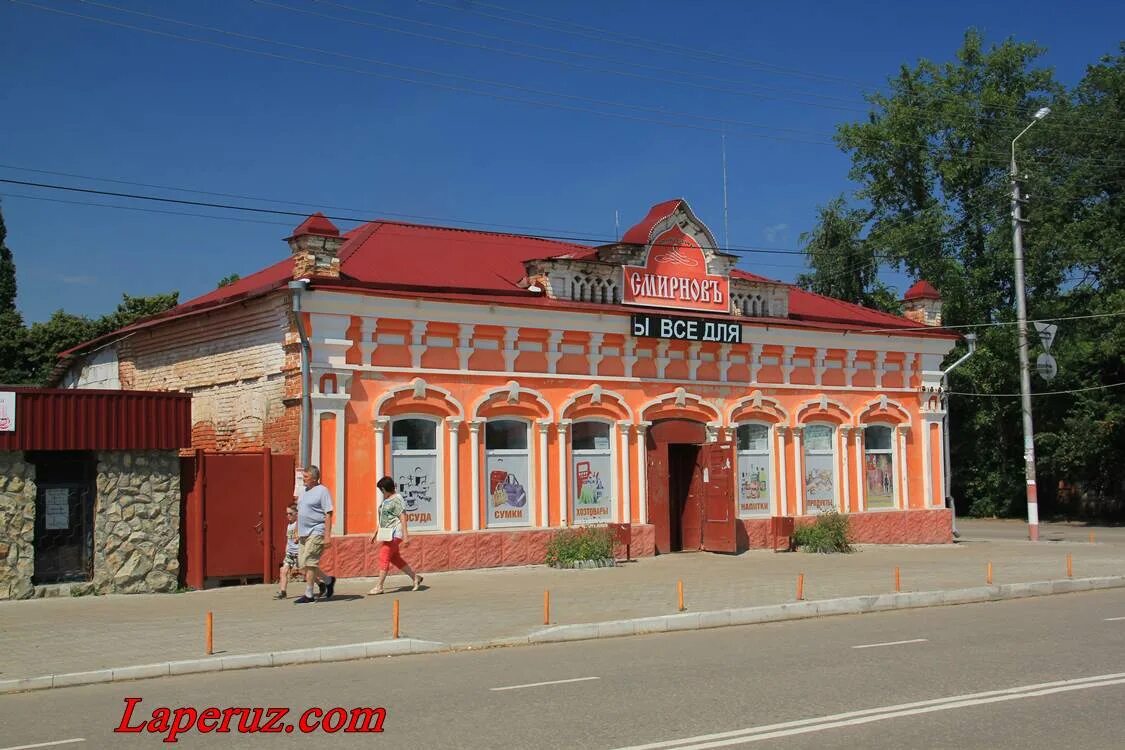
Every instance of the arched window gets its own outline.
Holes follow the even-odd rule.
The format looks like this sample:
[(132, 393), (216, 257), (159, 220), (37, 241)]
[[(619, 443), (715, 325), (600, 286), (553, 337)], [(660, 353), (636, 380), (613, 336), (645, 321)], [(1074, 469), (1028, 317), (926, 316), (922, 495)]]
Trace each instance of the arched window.
[(489, 419), (485, 426), (485, 483), (486, 525), (490, 527), (529, 526), (531, 522), (528, 484), (530, 463), (529, 454), (529, 423), (518, 419)]
[(835, 429), (833, 425), (825, 424), (811, 424), (804, 428), (804, 501), (805, 512), (810, 514), (824, 512), (837, 508), (835, 465)]
[(895, 481), (893, 441), (893, 431), (891, 427), (882, 425), (871, 425), (864, 428), (864, 470), (865, 508), (869, 510), (893, 508), (896, 506), (895, 497)]
[(737, 426), (738, 499), (738, 514), (740, 518), (747, 518), (769, 516), (771, 512), (772, 484), (770, 479), (771, 454), (768, 425), (752, 423)]
[(612, 520), (613, 510), (613, 464), (611, 446), (611, 424), (595, 421), (575, 421), (571, 430), (571, 472), (570, 476), (571, 516), (575, 524), (604, 523)]
[(395, 418), (391, 424), (391, 473), (404, 500), (410, 530), (436, 530), (440, 528), (439, 517), (440, 468), (438, 460), (437, 441), (438, 422), (428, 418)]

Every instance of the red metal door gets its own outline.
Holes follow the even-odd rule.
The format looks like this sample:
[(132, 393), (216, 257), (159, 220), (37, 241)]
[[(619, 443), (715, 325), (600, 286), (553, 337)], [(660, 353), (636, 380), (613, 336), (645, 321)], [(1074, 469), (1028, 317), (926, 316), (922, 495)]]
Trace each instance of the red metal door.
[(194, 588), (204, 588), (209, 580), (259, 578), (264, 581), (273, 581), (284, 555), (286, 522), (285, 508), (293, 499), (295, 460), (291, 455), (275, 455), (270, 452), (210, 453), (198, 450), (193, 457), (181, 459), (181, 484), (185, 508), (183, 531), (185, 583)]
[(206, 455), (204, 483), (204, 551), (206, 563), (206, 577), (238, 577), (261, 574), (262, 568), (262, 543), (264, 534), (262, 454), (239, 453)]
[(699, 463), (701, 470), (696, 474), (702, 474), (703, 510), (702, 549), (715, 552), (737, 552), (737, 545), (735, 503), (735, 463), (734, 442), (705, 443), (701, 448)]
[(656, 552), (662, 554), (671, 553), (671, 532), (669, 500), (669, 481), (668, 448), (667, 444), (661, 443), (655, 445), (650, 443), (647, 452), (647, 486), (648, 520), (654, 527)]

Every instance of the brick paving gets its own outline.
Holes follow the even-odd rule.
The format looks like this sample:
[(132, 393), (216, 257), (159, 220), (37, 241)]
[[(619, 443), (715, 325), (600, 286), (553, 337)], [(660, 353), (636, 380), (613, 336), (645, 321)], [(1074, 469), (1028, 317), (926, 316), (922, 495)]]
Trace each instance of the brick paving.
[[(373, 583), (368, 579), (341, 580), (334, 601), (307, 605), (272, 600), (273, 586), (234, 587), (178, 594), (63, 598), (0, 602), (0, 680), (203, 657), (205, 612), (214, 612), (216, 654), (228, 655), (389, 639), (392, 601), (401, 600), (401, 635), (455, 644), (526, 635), (542, 628), (543, 591), (551, 591), (552, 624), (571, 624), (675, 613), (677, 580), (683, 580), (688, 612), (783, 603), (794, 599), (797, 574), (804, 572), (806, 600), (892, 592), (894, 567), (899, 565), (903, 591), (941, 590), (984, 585), (987, 562), (993, 562), (994, 584), (1065, 578), (1066, 553), (1072, 553), (1075, 577), (1125, 575), (1125, 529), (1045, 524), (1041, 542), (1033, 545), (1021, 539), (1023, 525), (1007, 521), (960, 521), (963, 536), (958, 544), (923, 546), (866, 546), (850, 556), (754, 551), (735, 556), (694, 553), (645, 558), (616, 568), (560, 571), (537, 566), (428, 574), (424, 591), (409, 592), (404, 576), (388, 578), (387, 594), (377, 597), (364, 596)], [(1097, 535), (1095, 545), (1087, 540), (1092, 529)]]

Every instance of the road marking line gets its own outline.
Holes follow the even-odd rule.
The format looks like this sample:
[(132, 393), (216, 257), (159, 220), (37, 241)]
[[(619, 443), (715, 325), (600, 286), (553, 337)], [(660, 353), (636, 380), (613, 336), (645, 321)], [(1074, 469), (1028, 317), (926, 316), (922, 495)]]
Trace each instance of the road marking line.
[(1105, 618), (1105, 621), (1118, 621), (1125, 620), (1125, 617), (1113, 617), (1109, 618)]
[(723, 732), (619, 748), (615, 750), (658, 750), (674, 748), (678, 750), (700, 750), (755, 741), (793, 734), (805, 733), (842, 726), (865, 723), (915, 714), (1051, 694), (1059, 692), (1120, 684), (1125, 684), (1125, 672), (1022, 686), (868, 709)]
[(928, 642), (929, 639), (919, 638), (917, 639), (913, 639), (900, 641), (869, 644), (852, 646), (853, 649), (861, 649), (908, 644), (917, 643)]
[(491, 688), (490, 691), (503, 691), (543, 686), (595, 680), (601, 679), (595, 675), (590, 677), (585, 677), (551, 681)]
[(60, 740), (34, 744), (29, 744), (4, 748), (0, 748), (0, 750), (31, 750), (35, 748), (41, 748), (50, 747), (81, 742), (85, 742), (85, 738), (71, 738), (73, 739)]

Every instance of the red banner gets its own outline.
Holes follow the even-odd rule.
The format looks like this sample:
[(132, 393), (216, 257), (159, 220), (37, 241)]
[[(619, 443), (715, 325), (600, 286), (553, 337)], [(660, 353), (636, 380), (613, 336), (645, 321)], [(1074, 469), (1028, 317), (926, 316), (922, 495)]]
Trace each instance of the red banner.
[(660, 235), (649, 245), (645, 266), (624, 266), (623, 303), (628, 304), (677, 309), (729, 313), (729, 281), (727, 277), (708, 274), (706, 260), (702, 249), (696, 240), (675, 226)]

